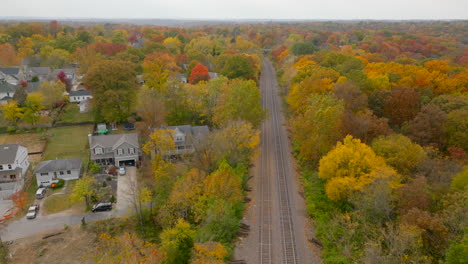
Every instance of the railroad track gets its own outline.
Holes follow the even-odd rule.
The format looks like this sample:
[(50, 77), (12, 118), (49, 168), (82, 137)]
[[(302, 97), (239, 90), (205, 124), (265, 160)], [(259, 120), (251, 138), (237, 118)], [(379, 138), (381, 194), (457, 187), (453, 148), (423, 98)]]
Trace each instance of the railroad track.
[[(271, 191), (271, 187), (269, 171), (270, 162), (269, 161), (270, 147), (268, 141), (268, 133), (263, 133), (267, 129), (267, 122), (265, 121), (262, 125), (261, 144), (262, 144), (260, 181), (258, 185), (260, 197), (260, 201), (258, 204), (258, 213), (260, 218), (259, 237), (259, 264), (268, 264), (272, 263), (272, 212)], [(267, 108), (267, 100), (268, 98), (265, 93), (262, 97), (262, 102), (263, 108)]]
[[(282, 263), (289, 264), (294, 264), (298, 263), (297, 253), (294, 235), (294, 229), (291, 210), (291, 204), (287, 177), (289, 177), (286, 165), (288, 161), (284, 153), (288, 151), (282, 145), (285, 139), (281, 131), (281, 118), (280, 107), (276, 88), (275, 90), (276, 83), (270, 78), (267, 86), (263, 92), (262, 101), (265, 108), (269, 109), (271, 122), (264, 122), (262, 130), (271, 129), (273, 141), (273, 146), (270, 146), (267, 136), (270, 133), (262, 133), (262, 139), (263, 149), (267, 153), (273, 151), (275, 159), (274, 161), (276, 169), (276, 181), (278, 193), (277, 195), (279, 208), (279, 220), (281, 235), (281, 243)], [(260, 205), (260, 263), (272, 263), (271, 248), (271, 227), (272, 223), (271, 214), (271, 190), (270, 181), (272, 176), (268, 172), (269, 161), (268, 156), (262, 154), (262, 182), (259, 186), (262, 199)], [(269, 71), (269, 76), (274, 76), (274, 70), (271, 63), (265, 63), (264, 70)], [(272, 127), (266, 127), (269, 123)], [(264, 243), (269, 240), (268, 244)]]

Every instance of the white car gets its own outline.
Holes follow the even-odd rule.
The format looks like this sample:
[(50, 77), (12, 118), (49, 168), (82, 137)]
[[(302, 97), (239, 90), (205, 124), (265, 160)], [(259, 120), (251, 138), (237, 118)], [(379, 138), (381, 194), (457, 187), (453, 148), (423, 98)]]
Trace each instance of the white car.
[(37, 214), (39, 210), (39, 205), (35, 204), (35, 205), (30, 206), (28, 210), (28, 214), (27, 212), (26, 217), (28, 219), (32, 219), (36, 218)]
[(125, 175), (126, 173), (126, 171), (124, 167), (120, 167), (119, 170), (119, 175)]

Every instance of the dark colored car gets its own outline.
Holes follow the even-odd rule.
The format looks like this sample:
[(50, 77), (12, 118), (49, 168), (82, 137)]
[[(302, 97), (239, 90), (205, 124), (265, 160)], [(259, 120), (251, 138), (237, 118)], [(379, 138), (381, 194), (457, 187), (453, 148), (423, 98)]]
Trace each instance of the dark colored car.
[(92, 211), (93, 212), (105, 211), (109, 211), (112, 210), (112, 203), (108, 202), (106, 203), (100, 203), (93, 206)]
[(124, 123), (123, 126), (123, 128), (126, 130), (133, 130), (135, 129), (135, 125), (132, 123), (126, 122), (128, 123)]

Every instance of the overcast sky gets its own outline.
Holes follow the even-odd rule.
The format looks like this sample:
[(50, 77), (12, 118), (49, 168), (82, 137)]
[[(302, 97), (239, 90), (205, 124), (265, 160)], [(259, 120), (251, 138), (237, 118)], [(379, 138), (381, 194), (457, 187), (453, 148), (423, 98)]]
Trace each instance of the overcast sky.
[(468, 0), (0, 0), (0, 17), (14, 17), (19, 16), (57, 18), (164, 18), (213, 19), (286, 19), (290, 18), (297, 19), (468, 19)]

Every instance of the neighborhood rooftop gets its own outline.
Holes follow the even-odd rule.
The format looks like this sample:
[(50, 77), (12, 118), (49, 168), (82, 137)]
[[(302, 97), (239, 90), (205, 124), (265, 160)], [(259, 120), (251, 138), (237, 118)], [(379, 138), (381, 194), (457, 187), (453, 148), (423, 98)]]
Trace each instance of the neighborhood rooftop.
[(108, 148), (110, 147), (115, 148), (125, 142), (131, 144), (135, 146), (138, 146), (138, 135), (135, 133), (132, 133), (128, 134), (116, 134), (106, 135), (90, 136), (90, 147), (92, 148), (97, 145), (102, 146), (100, 147)]
[(0, 72), (3, 72), (4, 74), (11, 75), (18, 75), (20, 71), (20, 68), (18, 67), (0, 67)]
[(91, 91), (87, 90), (78, 90), (76, 91), (70, 91), (69, 96), (84, 96), (91, 95)]
[(58, 159), (54, 160), (50, 160), (44, 161), (38, 164), (36, 168), (34, 173), (41, 173), (55, 171), (69, 170), (80, 169), (81, 165), (82, 159)]
[(18, 144), (7, 144), (3, 145), (0, 145), (0, 164), (11, 164), (15, 162), (15, 159), (17, 155), (18, 149), (20, 145)]

